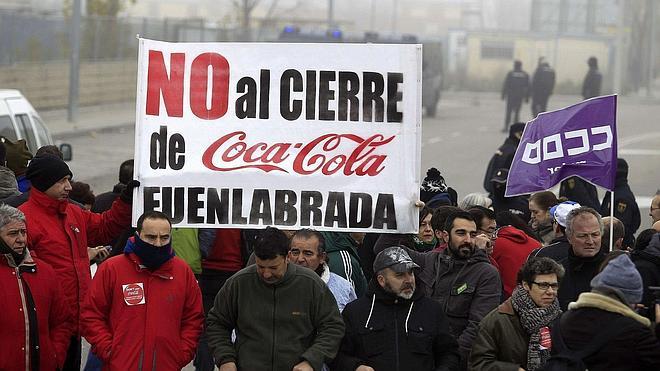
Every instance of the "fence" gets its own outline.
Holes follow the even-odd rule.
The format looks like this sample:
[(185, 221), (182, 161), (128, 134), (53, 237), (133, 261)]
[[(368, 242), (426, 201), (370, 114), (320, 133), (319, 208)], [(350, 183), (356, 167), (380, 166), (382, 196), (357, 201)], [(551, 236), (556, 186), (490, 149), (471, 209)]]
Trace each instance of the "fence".
[[(128, 18), (84, 17), (81, 23), (80, 74), (80, 94), (79, 103), (83, 105), (127, 101), (135, 99), (137, 62), (137, 44), (136, 35), (166, 41), (237, 41), (244, 35), (239, 29), (207, 28), (202, 20), (161, 20)], [(0, 88), (13, 88), (21, 90), (38, 109), (65, 108), (68, 102), (70, 38), (70, 20), (62, 16), (45, 16), (6, 12), (0, 12)]]

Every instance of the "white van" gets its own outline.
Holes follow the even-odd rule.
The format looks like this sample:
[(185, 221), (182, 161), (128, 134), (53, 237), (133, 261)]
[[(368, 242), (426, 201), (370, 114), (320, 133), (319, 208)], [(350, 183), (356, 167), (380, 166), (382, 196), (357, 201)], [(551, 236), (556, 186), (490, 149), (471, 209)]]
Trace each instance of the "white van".
[(26, 98), (22, 95), (20, 91), (13, 89), (0, 89), (0, 135), (12, 141), (20, 140), (24, 138), (31, 153), (36, 153), (37, 149), (45, 145), (54, 144), (53, 140), (48, 129), (39, 115)]

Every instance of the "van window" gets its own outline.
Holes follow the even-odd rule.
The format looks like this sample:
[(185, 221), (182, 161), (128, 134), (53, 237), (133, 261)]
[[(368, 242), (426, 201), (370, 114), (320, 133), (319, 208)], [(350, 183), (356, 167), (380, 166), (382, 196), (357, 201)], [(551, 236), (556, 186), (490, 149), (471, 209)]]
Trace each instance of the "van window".
[(51, 143), (50, 139), (44, 124), (37, 116), (31, 115), (32, 119), (35, 124), (36, 131), (40, 146), (43, 146)]
[(0, 136), (2, 136), (14, 142), (17, 140), (16, 133), (11, 121), (11, 118), (7, 115), (1, 115), (0, 118)]
[(25, 140), (26, 140), (28, 148), (30, 152), (35, 153), (38, 148), (36, 142), (32, 128), (30, 124), (29, 118), (27, 114), (19, 114), (14, 116), (18, 125), (19, 131)]

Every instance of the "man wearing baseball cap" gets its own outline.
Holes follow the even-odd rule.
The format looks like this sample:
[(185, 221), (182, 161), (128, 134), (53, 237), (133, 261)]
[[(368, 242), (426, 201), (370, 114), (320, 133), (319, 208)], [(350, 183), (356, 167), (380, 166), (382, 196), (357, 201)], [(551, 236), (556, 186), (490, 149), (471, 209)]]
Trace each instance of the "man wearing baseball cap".
[(565, 234), (566, 228), (566, 220), (568, 215), (571, 210), (579, 208), (581, 206), (579, 203), (571, 201), (565, 201), (550, 208), (549, 212), (552, 219), (552, 224), (555, 236), (549, 245), (533, 250), (529, 257), (548, 257), (558, 262), (567, 257), (570, 244)]
[(348, 304), (342, 314), (346, 328), (340, 349), (332, 368), (337, 370), (366, 371), (397, 369), (426, 370), (459, 370), (459, 358), (457, 341), (450, 334), (447, 320), (440, 304), (424, 296), (422, 290), (416, 291), (415, 276), (414, 272), (418, 267), (403, 248), (397, 246), (384, 249), (375, 258), (373, 265), (375, 276), (369, 283), (367, 295)]

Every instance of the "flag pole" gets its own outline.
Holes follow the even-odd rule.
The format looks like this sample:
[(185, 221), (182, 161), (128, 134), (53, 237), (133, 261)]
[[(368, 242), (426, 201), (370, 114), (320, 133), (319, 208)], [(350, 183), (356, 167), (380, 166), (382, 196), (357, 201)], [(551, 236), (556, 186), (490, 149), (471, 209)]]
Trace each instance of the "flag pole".
[(609, 229), (610, 227), (609, 236), (609, 251), (613, 251), (613, 239), (614, 219), (614, 191), (610, 191), (610, 214), (611, 218), (610, 223)]

